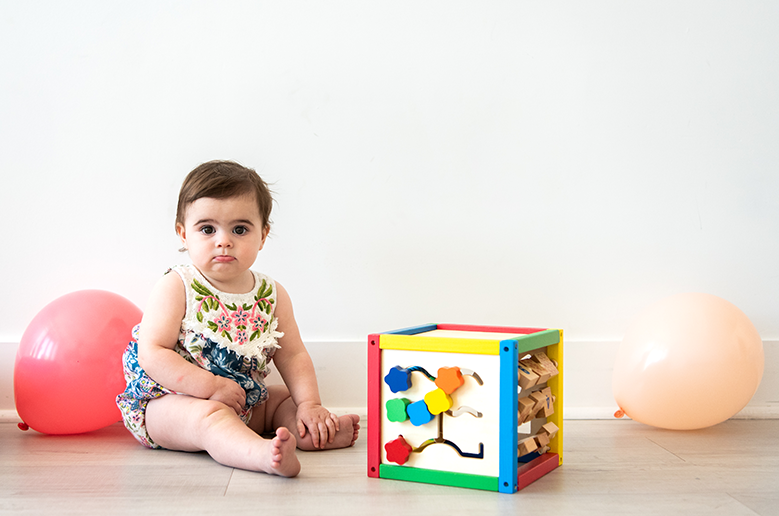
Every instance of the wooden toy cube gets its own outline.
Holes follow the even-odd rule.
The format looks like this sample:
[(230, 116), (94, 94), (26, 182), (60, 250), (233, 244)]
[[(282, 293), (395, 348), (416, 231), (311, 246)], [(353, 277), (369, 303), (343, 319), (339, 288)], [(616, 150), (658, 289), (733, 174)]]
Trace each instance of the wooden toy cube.
[[(514, 493), (562, 464), (563, 436), (563, 331), (550, 329), (432, 324), (368, 336), (368, 476)], [(528, 368), (543, 373), (531, 382), (520, 378), (521, 360)], [(550, 427), (558, 430), (551, 435)]]

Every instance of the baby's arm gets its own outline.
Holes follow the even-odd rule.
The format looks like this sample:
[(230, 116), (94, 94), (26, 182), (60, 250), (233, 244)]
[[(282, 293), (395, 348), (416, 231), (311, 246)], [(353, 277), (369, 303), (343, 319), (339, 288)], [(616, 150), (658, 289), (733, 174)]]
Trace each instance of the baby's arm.
[(338, 417), (322, 406), (314, 366), (302, 340), (294, 315), (290, 298), (285, 289), (277, 283), (277, 298), (275, 314), (279, 322), (279, 330), (285, 334), (279, 341), (280, 348), (274, 355), (274, 362), (290, 392), (294, 403), (298, 407), (296, 421), (298, 433), (302, 438), (309, 432), (315, 447), (323, 448), (326, 442), (332, 443), (337, 432), (340, 428)]
[(138, 356), (139, 364), (153, 380), (174, 392), (199, 398), (219, 401), (241, 413), (245, 400), (245, 392), (235, 381), (215, 375), (187, 361), (174, 350), (186, 310), (186, 301), (184, 284), (177, 274), (169, 273), (162, 278), (154, 288), (148, 302), (140, 327), (138, 343)]

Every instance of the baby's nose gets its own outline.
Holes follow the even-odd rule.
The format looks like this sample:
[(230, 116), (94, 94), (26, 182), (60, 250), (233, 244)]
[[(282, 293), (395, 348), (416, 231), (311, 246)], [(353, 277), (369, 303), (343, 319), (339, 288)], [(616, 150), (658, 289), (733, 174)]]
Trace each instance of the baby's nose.
[(229, 235), (223, 234), (216, 240), (217, 247), (231, 247), (232, 243), (231, 239)]

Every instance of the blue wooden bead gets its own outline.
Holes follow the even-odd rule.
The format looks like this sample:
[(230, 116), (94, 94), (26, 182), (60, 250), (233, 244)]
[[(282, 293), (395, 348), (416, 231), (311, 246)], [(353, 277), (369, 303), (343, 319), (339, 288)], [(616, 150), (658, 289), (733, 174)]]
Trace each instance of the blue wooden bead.
[(407, 408), (407, 412), (410, 418), (411, 423), (416, 426), (421, 426), (430, 422), (435, 417), (430, 412), (424, 400), (422, 400), (409, 404)]
[(395, 365), (384, 378), (385, 383), (387, 384), (393, 393), (405, 391), (411, 388), (411, 372), (407, 369)]

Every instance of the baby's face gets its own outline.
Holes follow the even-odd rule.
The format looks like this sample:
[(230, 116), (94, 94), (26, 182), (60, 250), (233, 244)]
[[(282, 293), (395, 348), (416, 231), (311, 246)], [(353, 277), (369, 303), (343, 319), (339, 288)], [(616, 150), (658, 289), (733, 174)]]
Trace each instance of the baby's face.
[(195, 266), (213, 285), (222, 291), (240, 293), (249, 291), (253, 285), (253, 278), (249, 270), (263, 246), (268, 233), (268, 229), (261, 217), (254, 197), (249, 195), (224, 199), (199, 198), (187, 207), (184, 224), (177, 224), (177, 231)]

